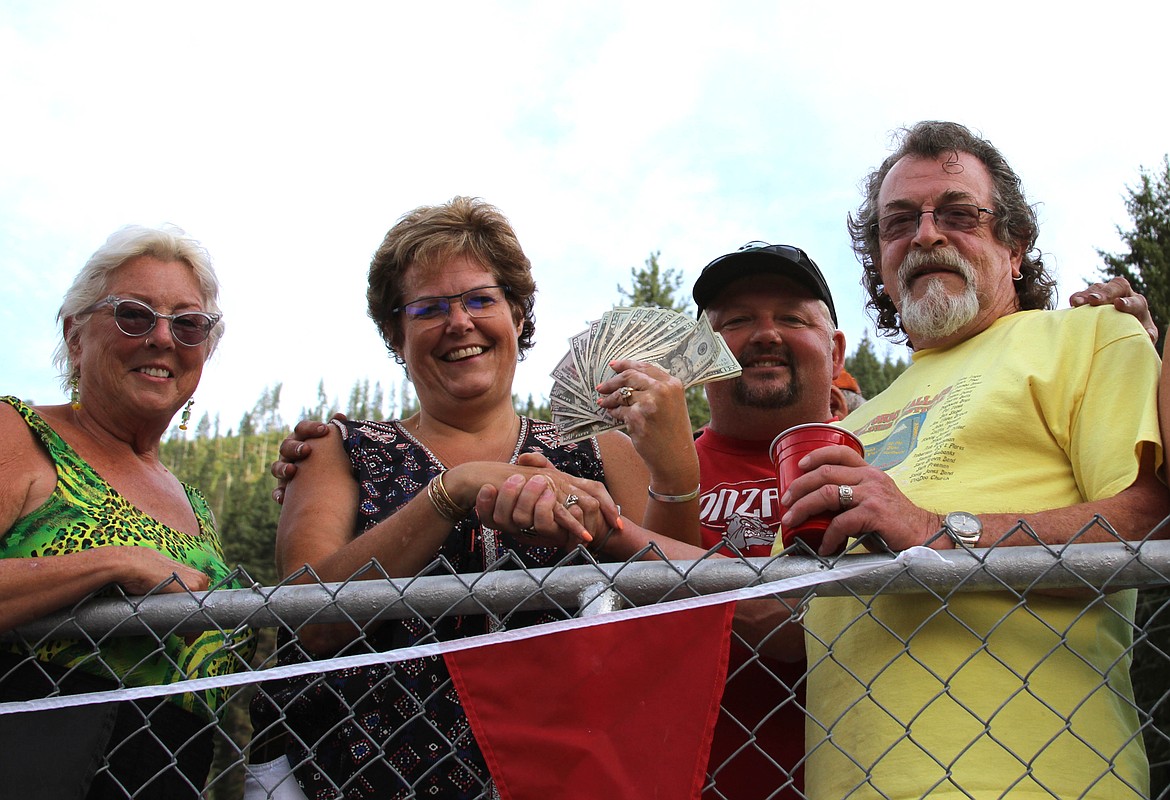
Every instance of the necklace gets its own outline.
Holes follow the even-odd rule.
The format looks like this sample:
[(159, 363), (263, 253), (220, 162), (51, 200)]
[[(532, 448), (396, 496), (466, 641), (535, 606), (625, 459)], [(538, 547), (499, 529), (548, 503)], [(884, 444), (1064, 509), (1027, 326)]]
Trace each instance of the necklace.
[[(420, 445), (429, 452), (445, 467), (452, 467), (467, 460), (462, 461), (451, 458), (439, 448), (435, 444), (433, 439), (422, 432), (421, 427), (421, 414), (413, 419), (414, 436)], [(515, 416), (512, 423), (509, 427), (509, 437), (502, 448), (495, 457), (487, 460), (498, 461), (506, 463), (510, 462), (519, 438), (519, 428), (521, 420), (520, 416)]]

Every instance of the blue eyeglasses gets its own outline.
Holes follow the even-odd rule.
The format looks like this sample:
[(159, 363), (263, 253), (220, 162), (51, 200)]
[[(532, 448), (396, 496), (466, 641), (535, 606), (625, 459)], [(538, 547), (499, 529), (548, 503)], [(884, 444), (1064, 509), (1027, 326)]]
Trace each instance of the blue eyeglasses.
[(392, 309), (392, 313), (403, 313), (409, 322), (433, 325), (441, 323), (447, 319), (453, 302), (458, 301), (468, 315), (474, 318), (489, 317), (499, 313), (506, 305), (506, 298), (510, 290), (506, 285), (492, 285), (473, 289), (453, 295), (424, 297)]

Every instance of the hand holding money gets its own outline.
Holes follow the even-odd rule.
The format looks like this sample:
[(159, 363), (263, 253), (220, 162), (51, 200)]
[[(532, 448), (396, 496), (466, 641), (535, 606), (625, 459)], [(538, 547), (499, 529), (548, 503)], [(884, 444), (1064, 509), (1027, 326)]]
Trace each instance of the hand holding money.
[(682, 382), (656, 365), (643, 361), (619, 359), (609, 362), (616, 374), (597, 386), (598, 405), (620, 423), (630, 437), (635, 450), (648, 468), (654, 488), (671, 487), (667, 494), (685, 494), (699, 479), (697, 459), (693, 464), (694, 470), (688, 470), (686, 460), (693, 449), (693, 431)]
[[(570, 349), (552, 372), (554, 383), (550, 397), (554, 425), (564, 443), (580, 440), (607, 430), (627, 427), (624, 420), (609, 411), (619, 405), (630, 406), (635, 400), (636, 387), (623, 385), (610, 389), (610, 382), (617, 374), (611, 364), (619, 360), (644, 362), (660, 369), (679, 380), (684, 388), (715, 380), (726, 379), (740, 375), (740, 366), (719, 334), (713, 331), (704, 313), (697, 321), (674, 310), (656, 308), (614, 308), (570, 340)], [(600, 391), (617, 396), (599, 403)]]

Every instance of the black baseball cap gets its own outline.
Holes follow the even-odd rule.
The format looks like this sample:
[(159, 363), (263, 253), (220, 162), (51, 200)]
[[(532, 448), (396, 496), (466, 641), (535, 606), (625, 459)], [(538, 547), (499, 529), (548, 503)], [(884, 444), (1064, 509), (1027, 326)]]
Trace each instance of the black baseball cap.
[(819, 268), (803, 250), (790, 245), (775, 245), (754, 241), (744, 245), (736, 251), (717, 258), (706, 265), (693, 287), (693, 296), (699, 311), (703, 311), (728, 284), (737, 279), (757, 273), (774, 273), (797, 280), (804, 285), (819, 299), (826, 303), (834, 325), (837, 326), (837, 316), (829, 288)]

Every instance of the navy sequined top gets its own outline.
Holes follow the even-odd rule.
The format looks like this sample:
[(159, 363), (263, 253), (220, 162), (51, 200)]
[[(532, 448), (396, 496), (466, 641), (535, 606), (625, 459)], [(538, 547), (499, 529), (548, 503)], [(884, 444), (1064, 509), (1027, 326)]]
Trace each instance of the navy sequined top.
[[(290, 734), (286, 752), (307, 795), (314, 800), (426, 797), (469, 799), (483, 796), (491, 779), (441, 655), (402, 662), (266, 682), (251, 705), (254, 731), (270, 730), (283, 717)], [(403, 507), (445, 468), (440, 459), (396, 421), (336, 422), (359, 484), (358, 536)], [(548, 567), (565, 559), (558, 548), (535, 546), (481, 525), (475, 513), (456, 524), (435, 557), (450, 564), (430, 574), (475, 573), (492, 570)], [(502, 620), (488, 615), (450, 615), (438, 619), (414, 618), (384, 621), (344, 653), (387, 650), (481, 634), (502, 627), (514, 628), (558, 619), (546, 612), (517, 612)], [(527, 451), (543, 454), (561, 472), (604, 483), (604, 471), (596, 438), (560, 446), (553, 424), (522, 417), (519, 436), (510, 461)], [(307, 656), (286, 639), (280, 651), (283, 662), (307, 660)]]

